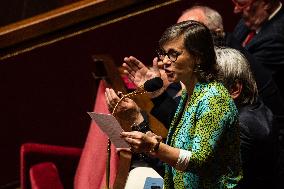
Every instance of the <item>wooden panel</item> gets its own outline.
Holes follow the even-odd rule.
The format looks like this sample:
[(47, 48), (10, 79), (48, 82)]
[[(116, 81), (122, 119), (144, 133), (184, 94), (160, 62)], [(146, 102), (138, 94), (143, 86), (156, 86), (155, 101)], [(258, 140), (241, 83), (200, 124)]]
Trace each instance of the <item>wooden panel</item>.
[(44, 13), (34, 17), (5, 26), (0, 29), (0, 48), (7, 47), (23, 41), (29, 39), (69, 26), (83, 21), (91, 18), (98, 17), (103, 15), (117, 10), (120, 8), (124, 8), (135, 3), (137, 3), (140, 1), (126, 0), (120, 0), (118, 4), (116, 0), (86, 0), (82, 1), (79, 1), (75, 3)]

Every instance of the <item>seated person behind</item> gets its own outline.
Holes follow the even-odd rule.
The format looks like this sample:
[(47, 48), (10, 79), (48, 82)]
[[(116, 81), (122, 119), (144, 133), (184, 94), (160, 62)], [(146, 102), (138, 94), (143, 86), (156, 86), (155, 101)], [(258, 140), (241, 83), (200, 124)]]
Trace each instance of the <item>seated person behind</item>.
[(273, 188), (275, 172), (275, 168), (277, 156), (277, 138), (274, 130), (273, 129), (273, 115), (270, 109), (264, 105), (264, 104), (258, 96), (256, 83), (247, 61), (243, 54), (236, 50), (228, 48), (221, 48), (216, 50), (217, 58), (217, 62), (220, 66), (220, 70), (223, 76), (222, 81), (225, 86), (229, 91), (237, 106), (239, 111), (240, 136), (241, 144), (241, 156), (243, 172), (243, 179), (240, 186), (242, 188)]

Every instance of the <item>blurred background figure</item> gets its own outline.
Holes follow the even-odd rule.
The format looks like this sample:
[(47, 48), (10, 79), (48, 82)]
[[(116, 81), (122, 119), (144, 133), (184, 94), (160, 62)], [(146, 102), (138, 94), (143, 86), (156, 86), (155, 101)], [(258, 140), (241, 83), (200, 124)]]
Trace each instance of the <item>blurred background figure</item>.
[(217, 58), (217, 62), (220, 67), (220, 70), (223, 77), (222, 82), (229, 91), (237, 106), (239, 111), (240, 136), (241, 142), (241, 156), (243, 172), (244, 176), (242, 182), (241, 180), (240, 188), (275, 188), (276, 182), (276, 170), (278, 154), (278, 142), (273, 120), (273, 115), (270, 109), (266, 107), (258, 96), (256, 83), (246, 58), (239, 51), (229, 48), (219, 48), (216, 50)]
[(239, 22), (235, 28), (234, 35), (245, 48), (254, 56), (258, 63), (262, 64), (265, 68), (271, 72), (281, 92), (281, 95), (284, 96), (284, 88), (281, 82), (283, 79), (282, 71), (284, 68), (284, 9), (281, 2), (278, 0), (233, 0), (234, 6), (234, 13), (239, 14), (243, 17)]

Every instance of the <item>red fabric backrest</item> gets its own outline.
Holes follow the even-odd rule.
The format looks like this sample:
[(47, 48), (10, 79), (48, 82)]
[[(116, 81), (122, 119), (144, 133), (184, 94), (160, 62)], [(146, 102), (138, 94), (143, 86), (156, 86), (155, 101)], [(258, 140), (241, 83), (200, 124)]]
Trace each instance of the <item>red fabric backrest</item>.
[[(95, 122), (92, 122), (90, 127), (86, 141), (83, 150), (76, 173), (74, 183), (74, 189), (98, 189), (105, 188), (106, 184), (106, 173), (107, 151), (107, 145), (108, 139), (106, 135), (99, 129)], [(106, 85), (105, 81), (101, 80), (98, 89), (94, 108), (94, 112), (103, 113), (109, 113), (106, 102), (105, 97), (105, 93)], [(110, 182), (111, 186), (113, 185), (115, 178), (117, 170), (118, 158), (115, 147), (112, 144), (111, 148), (110, 177)]]
[(31, 189), (62, 189), (64, 188), (60, 180), (60, 179), (57, 168), (56, 167), (53, 162), (44, 162), (35, 165), (31, 167), (29, 173), (30, 171), (31, 185)]
[[(82, 151), (81, 148), (50, 145), (45, 144), (33, 143), (25, 143), (21, 145), (20, 156), (20, 165), (21, 163), (20, 175), (21, 189), (30, 189), (31, 187), (30, 178), (29, 174), (31, 166), (44, 162), (53, 162), (58, 170), (62, 184), (67, 188), (73, 188), (74, 177)], [(47, 177), (44, 178), (48, 179)]]

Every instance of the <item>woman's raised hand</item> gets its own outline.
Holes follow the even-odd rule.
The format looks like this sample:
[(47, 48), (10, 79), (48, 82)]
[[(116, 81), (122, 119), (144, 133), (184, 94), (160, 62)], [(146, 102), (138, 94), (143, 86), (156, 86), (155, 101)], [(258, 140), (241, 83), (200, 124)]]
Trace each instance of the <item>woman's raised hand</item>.
[(128, 57), (125, 57), (124, 59), (124, 63), (121, 65), (125, 68), (124, 73), (126, 73), (131, 81), (135, 83), (135, 85), (139, 87), (144, 85), (144, 84), (146, 81), (155, 77), (159, 77), (161, 76), (160, 72), (158, 68), (158, 59), (156, 58), (155, 57), (153, 61), (153, 65), (152, 69), (147, 68), (143, 63), (136, 58), (132, 56)]

